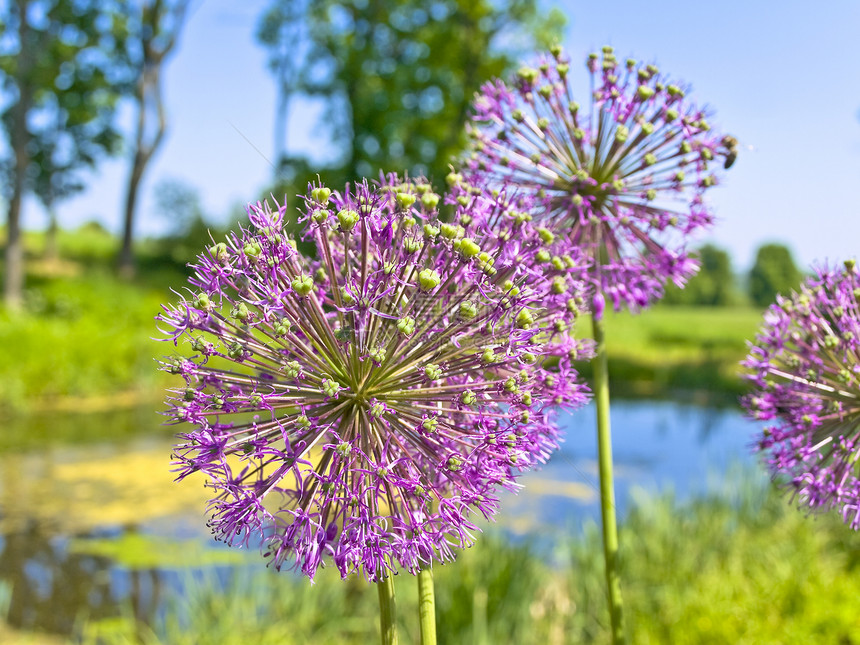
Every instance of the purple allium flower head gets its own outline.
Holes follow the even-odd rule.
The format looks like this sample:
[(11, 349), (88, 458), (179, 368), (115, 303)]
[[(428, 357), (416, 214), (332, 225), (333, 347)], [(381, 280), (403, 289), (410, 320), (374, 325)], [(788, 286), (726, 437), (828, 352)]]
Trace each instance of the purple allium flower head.
[[(471, 217), (461, 208), (452, 224), (437, 219), (438, 196), (427, 184), (388, 177), (376, 187), (363, 183), (337, 194), (322, 186), (312, 186), (304, 205), (305, 238), (316, 243), (317, 260), (303, 258), (283, 230), (285, 206), (273, 211), (262, 203), (249, 208), (250, 226), (198, 256), (190, 294), (159, 316), (166, 338), (194, 353), (163, 365), (186, 381), (169, 399), (171, 418), (193, 425), (174, 452), (179, 479), (201, 471), (216, 494), (210, 504), (211, 528), (218, 538), (234, 545), (262, 541), (275, 566), (296, 567), (312, 579), (319, 565), (332, 561), (344, 577), (355, 571), (375, 580), (399, 566), (410, 571), (453, 557), (453, 549), (472, 544), (475, 513), (490, 518), (497, 510), (499, 489), (513, 489), (518, 473), (545, 460), (558, 441), (549, 408), (582, 405), (587, 389), (578, 383), (571, 361), (588, 351), (569, 334), (581, 300), (582, 268), (573, 257), (538, 271), (529, 257), (543, 250), (564, 255), (563, 242), (549, 239), (508, 215), (508, 203), (481, 197)], [(495, 218), (504, 225), (483, 226)]]
[(755, 419), (769, 422), (758, 442), (775, 477), (785, 480), (796, 492), (802, 502), (813, 509), (837, 508), (846, 523), (856, 530), (860, 529), (860, 305), (860, 277), (853, 261), (847, 261), (844, 269), (820, 268), (790, 297), (781, 297), (766, 311), (764, 324), (743, 364), (750, 372), (747, 377), (755, 384), (755, 390), (743, 399), (744, 406)]
[(592, 53), (586, 60), (591, 79), (591, 92), (574, 92), (569, 64), (559, 47), (539, 60), (536, 67), (522, 67), (510, 85), (498, 80), (485, 84), (474, 103), (474, 121), (469, 127), (472, 151), (465, 164), (470, 181), (493, 188), (508, 186), (540, 197), (535, 215), (589, 251), (592, 258), (590, 276), (595, 290), (603, 292), (617, 310), (624, 306), (636, 309), (661, 296), (667, 279), (681, 286), (699, 268), (684, 250), (685, 236), (711, 224), (713, 218), (703, 202), (704, 191), (717, 183), (716, 157), (725, 157), (725, 166), (736, 149), (736, 140), (716, 134), (708, 123), (708, 114), (686, 100), (684, 87), (662, 76), (656, 67), (634, 61), (618, 62), (611, 47), (604, 47), (602, 57)]

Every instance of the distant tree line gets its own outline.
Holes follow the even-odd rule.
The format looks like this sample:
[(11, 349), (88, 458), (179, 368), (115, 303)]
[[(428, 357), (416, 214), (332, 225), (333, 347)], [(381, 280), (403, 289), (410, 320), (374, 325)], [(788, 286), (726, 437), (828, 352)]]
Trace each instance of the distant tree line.
[(695, 252), (701, 264), (700, 272), (693, 277), (683, 289), (673, 286), (668, 287), (663, 302), (668, 305), (730, 306), (750, 303), (759, 307), (765, 307), (772, 303), (778, 293), (786, 294), (798, 288), (803, 275), (796, 265), (789, 249), (784, 245), (777, 243), (766, 243), (758, 248), (753, 266), (745, 276), (739, 276), (734, 273), (728, 252), (711, 244), (705, 244)]
[[(257, 42), (266, 49), (277, 92), (273, 130), (277, 170), (267, 194), (299, 194), (318, 173), (332, 186), (392, 169), (439, 179), (463, 148), (463, 126), (473, 94), (488, 78), (507, 72), (521, 54), (559, 39), (565, 20), (558, 10), (545, 11), (536, 0), (270, 0), (257, 23)], [(56, 250), (57, 206), (85, 187), (91, 170), (105, 157), (122, 153), (130, 159), (117, 262), (123, 276), (134, 273), (133, 243), (139, 188), (151, 160), (164, 141), (168, 128), (162, 86), (164, 64), (174, 52), (188, 15), (189, 0), (12, 0), (0, 4), (0, 128), (7, 144), (0, 156), (0, 193), (7, 204), (3, 296), (8, 309), (20, 308), (25, 274), (20, 212), (24, 195), (36, 195), (50, 215), (49, 249)], [(287, 129), (292, 98), (301, 95), (314, 98), (327, 106), (324, 120), (316, 126), (320, 139), (337, 151), (323, 169), (288, 146)], [(117, 113), (122, 103), (131, 105), (135, 116), (131, 133), (119, 131)], [(159, 202), (177, 201), (176, 189)], [(191, 221), (199, 228), (199, 216)]]
[[(161, 67), (176, 43), (189, 0), (11, 0), (0, 5), (0, 122), (8, 146), (0, 160), (0, 191), (7, 203), (3, 298), (12, 311), (21, 306), (24, 277), (24, 259), (21, 232), (21, 208), (24, 195), (33, 194), (46, 208), (50, 219), (47, 244), (48, 255), (56, 255), (57, 204), (85, 188), (86, 171), (94, 169), (101, 159), (127, 150), (132, 160), (123, 223), (123, 244), (118, 253), (118, 265), (127, 276), (133, 272), (131, 245), (137, 207), (137, 187), (152, 156), (162, 141), (167, 123), (161, 91)], [(118, 109), (123, 100), (131, 102), (136, 112), (136, 128), (124, 147), (117, 121)]]

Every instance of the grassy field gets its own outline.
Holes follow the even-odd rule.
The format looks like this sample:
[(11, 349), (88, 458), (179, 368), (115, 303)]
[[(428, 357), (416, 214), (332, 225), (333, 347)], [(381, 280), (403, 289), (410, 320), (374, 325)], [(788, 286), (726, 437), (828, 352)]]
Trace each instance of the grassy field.
[[(673, 307), (659, 305), (639, 314), (607, 314), (606, 321), (607, 348), (614, 391), (635, 395), (671, 395), (681, 390), (696, 391), (701, 397), (716, 400), (735, 397), (744, 390), (739, 363), (747, 353), (746, 342), (754, 337), (762, 323), (762, 311), (751, 307)], [(583, 321), (578, 330), (580, 334), (589, 334), (591, 321)], [(589, 366), (583, 366), (583, 373), (588, 374)]]
[[(194, 252), (188, 242), (147, 241), (139, 246), (139, 277), (131, 282), (119, 280), (112, 265), (118, 242), (106, 232), (93, 226), (61, 233), (59, 240), (61, 260), (49, 263), (41, 259), (44, 237), (39, 234), (27, 234), (28, 266), (24, 314), (14, 316), (0, 308), (0, 342), (4, 348), (0, 371), (0, 412), (23, 412), (37, 410), (103, 408), (112, 401), (121, 406), (142, 400), (157, 400), (167, 379), (155, 370), (154, 358), (170, 353), (171, 347), (151, 339), (156, 333), (153, 319), (162, 303), (172, 296), (168, 288), (181, 288), (187, 279), (182, 259), (191, 260)], [(666, 396), (677, 390), (694, 390), (709, 400), (734, 399), (744, 386), (738, 376), (738, 361), (745, 355), (745, 340), (754, 335), (761, 320), (760, 312), (750, 308), (657, 307), (639, 314), (607, 314), (607, 335), (614, 394)], [(579, 335), (589, 334), (590, 322), (584, 318), (579, 327)], [(586, 377), (591, 369), (584, 363), (580, 368)]]
[[(784, 496), (740, 476), (733, 493), (723, 493), (679, 507), (669, 498), (642, 501), (624, 522), (621, 535), (624, 596), (630, 642), (639, 644), (841, 644), (859, 643), (855, 600), (860, 592), (860, 546), (851, 532), (832, 515), (812, 520), (790, 506)], [(481, 645), (492, 643), (549, 644), (609, 642), (598, 527), (591, 525), (555, 554), (537, 554), (527, 545), (514, 545), (500, 536), (485, 535), (455, 563), (435, 568), (439, 643)], [(336, 571), (323, 571), (314, 585), (285, 573), (277, 574), (257, 563), (226, 576), (210, 572), (188, 574), (185, 591), (170, 598), (166, 612), (144, 626), (129, 615), (85, 626), (85, 644), (214, 645), (247, 642), (262, 645), (300, 643), (372, 643), (378, 640), (376, 591), (361, 580), (339, 580)], [(417, 597), (415, 579), (404, 573), (395, 579), (402, 642), (417, 642)]]

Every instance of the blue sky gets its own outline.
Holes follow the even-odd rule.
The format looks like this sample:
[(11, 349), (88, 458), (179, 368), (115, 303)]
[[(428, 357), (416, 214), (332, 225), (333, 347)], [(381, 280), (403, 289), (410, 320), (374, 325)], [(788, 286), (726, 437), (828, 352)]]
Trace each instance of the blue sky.
[[(569, 16), (564, 44), (574, 63), (603, 44), (613, 44), (621, 57), (633, 56), (657, 63), (662, 70), (693, 85), (692, 98), (715, 109), (714, 125), (739, 137), (742, 153), (721, 186), (709, 192), (718, 220), (711, 234), (701, 239), (730, 249), (738, 271), (750, 266), (757, 245), (769, 240), (788, 244), (800, 264), (860, 256), (860, 37), (860, 3), (846, 0), (813, 5), (807, 2), (602, 2), (555, 2)], [(155, 210), (154, 187), (165, 178), (178, 178), (200, 190), (207, 213), (223, 218), (237, 205), (255, 197), (271, 180), (272, 129), (275, 94), (262, 51), (253, 40), (254, 27), (266, 1), (196, 0), (177, 52), (165, 70), (165, 92), (170, 121), (169, 137), (144, 178), (138, 231), (143, 234), (160, 232), (165, 224)], [(95, 218), (118, 231), (128, 162), (125, 158), (103, 163), (86, 193), (64, 204), (59, 214), (65, 227)], [(295, 102), (291, 116), (290, 137), (293, 146), (324, 157), (331, 154), (317, 124), (319, 111), (313, 103)], [(46, 222), (35, 202), (25, 204), (24, 226), (38, 229)]]

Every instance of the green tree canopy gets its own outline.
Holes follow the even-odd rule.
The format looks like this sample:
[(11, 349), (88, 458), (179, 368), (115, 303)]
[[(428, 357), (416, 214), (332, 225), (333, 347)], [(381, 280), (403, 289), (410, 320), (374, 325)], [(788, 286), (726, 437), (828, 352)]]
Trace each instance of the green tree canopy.
[[(324, 0), (308, 3), (275, 0), (261, 21), (257, 37), (270, 54), (269, 64), (279, 83), (280, 104), (284, 110), (283, 92), (301, 93), (322, 99), (326, 105), (325, 122), (315, 125), (320, 141), (333, 140), (339, 152), (337, 162), (320, 173), (325, 180), (336, 185), (363, 176), (374, 176), (381, 170), (424, 174), (437, 183), (447, 172), (447, 165), (464, 149), (464, 126), (474, 92), (489, 78), (503, 74), (522, 53), (558, 39), (565, 20), (559, 11), (541, 12), (535, 0), (390, 0)], [(316, 174), (305, 159), (287, 154), (282, 158), (284, 175), (299, 189)], [(302, 42), (289, 41), (296, 34), (303, 34)]]
[(711, 244), (705, 244), (696, 252), (701, 264), (700, 271), (690, 280), (683, 290), (673, 285), (667, 288), (664, 300), (665, 304), (684, 305), (727, 306), (735, 303), (737, 298), (735, 286), (735, 279), (731, 264), (731, 258), (727, 251)]
[(751, 301), (757, 306), (764, 307), (774, 302), (777, 293), (788, 294), (792, 289), (798, 289), (802, 274), (795, 264), (790, 251), (786, 246), (776, 243), (768, 243), (759, 247), (754, 264), (749, 274), (748, 288)]
[(8, 156), (0, 161), (6, 175), (3, 185), (9, 196), (4, 292), (5, 302), (13, 308), (20, 305), (24, 274), (20, 232), (21, 201), (26, 192), (34, 191), (47, 206), (75, 191), (81, 180), (78, 171), (83, 167), (94, 165), (99, 156), (116, 150), (118, 135), (114, 127), (115, 108), (121, 92), (118, 88), (116, 54), (124, 45), (124, 22), (120, 3), (98, 0), (14, 0), (0, 5), (0, 79), (4, 93), (0, 105), (0, 122), (8, 140)]

